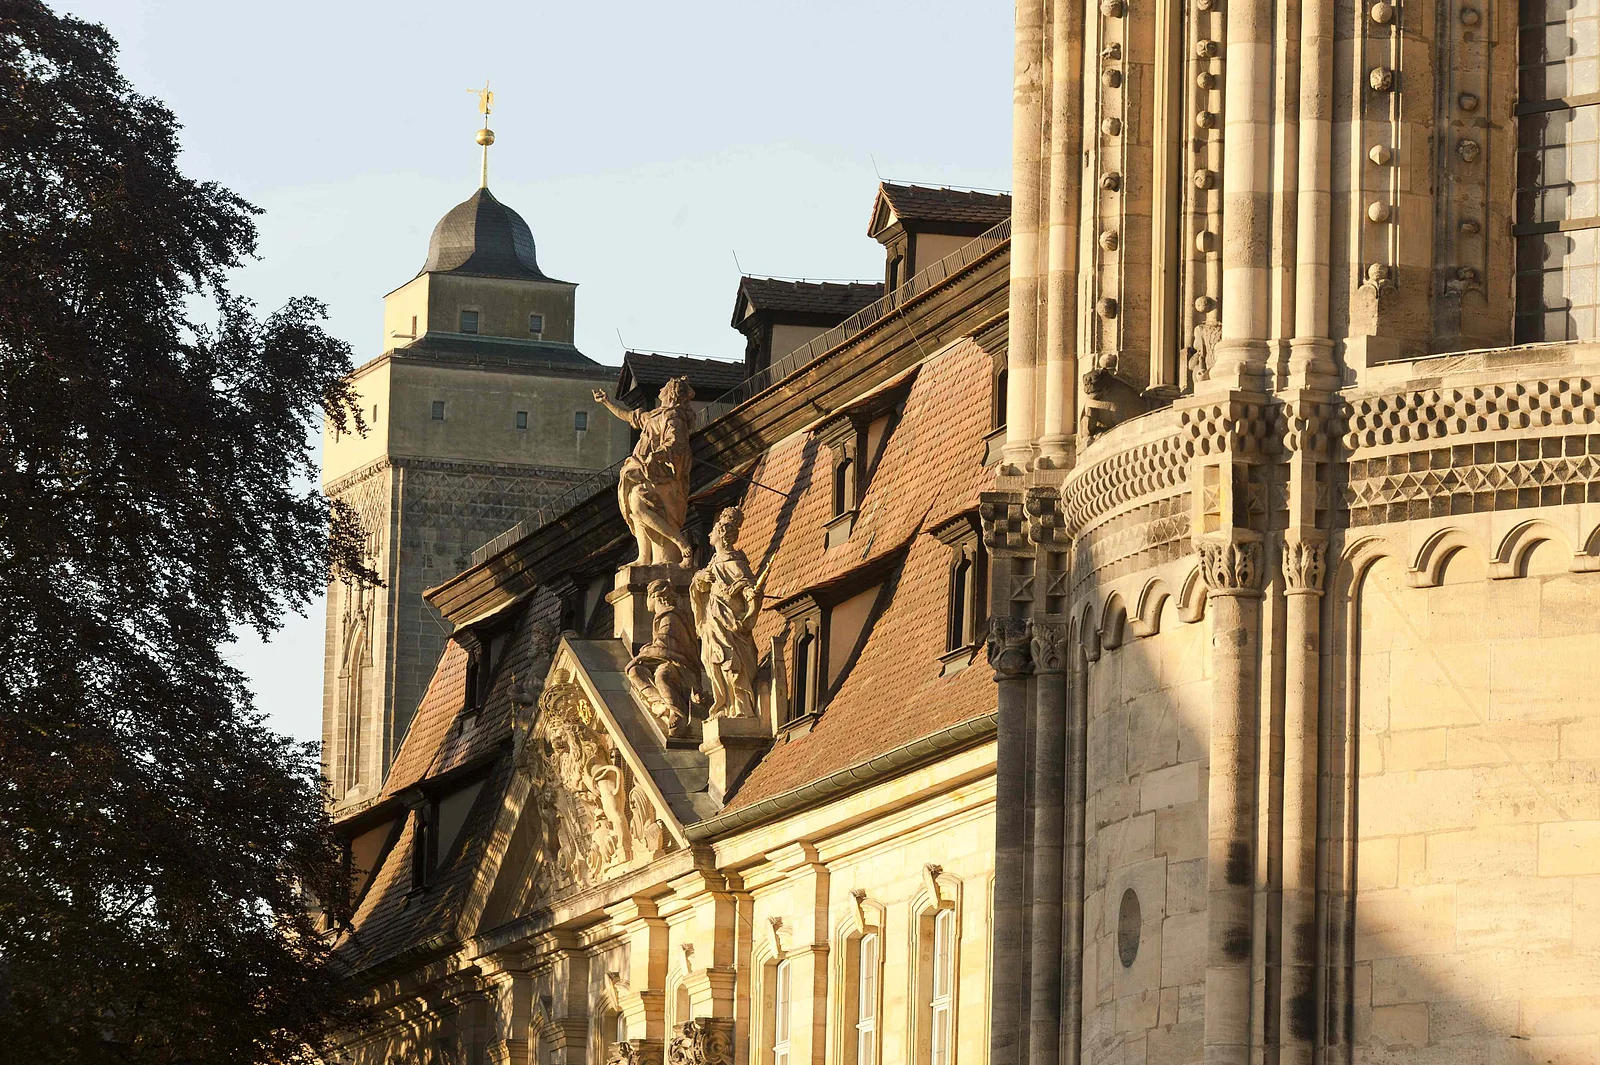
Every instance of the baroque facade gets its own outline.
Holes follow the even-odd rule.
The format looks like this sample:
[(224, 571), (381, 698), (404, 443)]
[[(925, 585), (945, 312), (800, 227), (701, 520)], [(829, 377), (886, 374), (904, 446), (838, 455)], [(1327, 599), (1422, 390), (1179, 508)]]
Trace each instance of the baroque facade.
[[(605, 483), (550, 521), (523, 526), (490, 543), (474, 564), (425, 594), (454, 631), (380, 791), (338, 820), (348, 844), (352, 894), (341, 920), (339, 955), (369, 986), (380, 1022), (340, 1047), (348, 1063), (857, 1062), (981, 1060), (989, 1045), (995, 693), (985, 658), (979, 502), (994, 473), (996, 361), (1006, 319), (1008, 242), (1003, 222), (935, 257), (924, 243), (921, 270), (875, 302), (858, 299), (877, 287), (741, 279), (735, 323), (758, 353), (729, 410), (699, 411), (697, 360), (629, 353), (618, 384), (638, 404), (596, 399), (597, 414), (630, 432), (633, 450)], [(971, 195), (925, 189), (920, 215), (896, 226), (899, 257), (919, 231), (970, 225)], [(812, 355), (771, 359), (774, 337)], [(955, 219), (938, 222), (941, 196)]]

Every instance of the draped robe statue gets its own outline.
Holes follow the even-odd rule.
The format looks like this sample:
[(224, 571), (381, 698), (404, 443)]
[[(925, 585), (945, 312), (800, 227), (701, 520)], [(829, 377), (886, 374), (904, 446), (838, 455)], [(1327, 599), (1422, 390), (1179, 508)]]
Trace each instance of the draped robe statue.
[(593, 397), (613, 415), (641, 432), (630, 456), (622, 464), (619, 475), (618, 494), (619, 508), (638, 546), (637, 565), (685, 564), (691, 556), (691, 548), (682, 535), (689, 493), (690, 439), (694, 418), (689, 403), (695, 396), (685, 377), (670, 379), (662, 388), (657, 406), (649, 411), (630, 410), (613, 403), (601, 389), (594, 390)]
[(649, 583), (647, 602), (653, 616), (651, 639), (626, 666), (625, 673), (632, 689), (645, 704), (667, 737), (681, 735), (687, 723), (692, 692), (698, 685), (699, 666), (695, 656), (694, 632), (686, 612), (679, 604), (677, 593), (670, 580), (658, 579)]
[(753, 631), (762, 603), (766, 572), (759, 579), (753, 575), (745, 553), (734, 546), (744, 516), (740, 507), (724, 508), (709, 537), (714, 552), (707, 566), (696, 573), (690, 587), (691, 602), (701, 641), (701, 662), (711, 686), (709, 717), (754, 717), (756, 713), (754, 682), (759, 661)]

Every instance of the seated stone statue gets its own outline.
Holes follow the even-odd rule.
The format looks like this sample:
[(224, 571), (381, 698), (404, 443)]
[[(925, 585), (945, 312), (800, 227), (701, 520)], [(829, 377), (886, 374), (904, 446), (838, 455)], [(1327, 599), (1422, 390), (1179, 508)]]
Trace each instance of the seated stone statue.
[(631, 689), (644, 703), (667, 736), (680, 736), (687, 726), (689, 708), (693, 693), (698, 687), (699, 666), (695, 658), (694, 632), (686, 612), (679, 606), (677, 593), (670, 580), (658, 579), (648, 585), (646, 602), (653, 616), (651, 639), (628, 664), (625, 670)]
[(724, 508), (709, 537), (714, 552), (707, 566), (696, 573), (691, 585), (690, 595), (701, 643), (701, 662), (711, 686), (710, 717), (752, 717), (756, 715), (755, 685), (758, 657), (753, 632), (762, 604), (766, 572), (758, 579), (753, 574), (744, 552), (733, 546), (744, 518), (740, 507)]
[(619, 475), (618, 494), (619, 508), (638, 546), (637, 565), (688, 564), (692, 548), (682, 536), (687, 509), (691, 457), (689, 443), (695, 415), (689, 405), (695, 394), (684, 377), (672, 378), (662, 387), (656, 408), (649, 411), (633, 411), (613, 403), (601, 389), (593, 390), (594, 400), (641, 433), (630, 456), (623, 462)]

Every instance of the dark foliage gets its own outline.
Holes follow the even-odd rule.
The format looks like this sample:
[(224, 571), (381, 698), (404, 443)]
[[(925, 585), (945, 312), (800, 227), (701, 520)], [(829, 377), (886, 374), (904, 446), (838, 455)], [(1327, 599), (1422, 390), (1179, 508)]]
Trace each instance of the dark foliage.
[(255, 253), (254, 208), (224, 188), (179, 173), (176, 119), (159, 103), (134, 93), (116, 70), (114, 42), (102, 28), (55, 15), (34, 0), (0, 0), (0, 1056), (9, 1061), (223, 1063), (293, 1059), (355, 1013), (301, 893), (334, 898), (340, 873), (314, 750), (271, 732), (221, 649), (239, 622), (265, 633), (319, 590), (331, 566), (356, 561), (354, 521), (304, 485), (316, 474), (306, 435), (323, 411), (347, 431), (359, 431), (347, 347), (321, 330), (322, 305), (303, 298), (264, 318), (225, 288), (225, 273)]

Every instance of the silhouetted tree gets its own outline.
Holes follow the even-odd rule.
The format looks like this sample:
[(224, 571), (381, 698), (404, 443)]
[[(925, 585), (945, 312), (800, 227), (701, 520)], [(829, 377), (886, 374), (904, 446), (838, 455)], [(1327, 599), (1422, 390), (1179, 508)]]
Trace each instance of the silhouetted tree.
[(348, 346), (322, 331), (323, 306), (304, 298), (264, 317), (226, 288), (226, 273), (255, 254), (254, 208), (222, 186), (188, 180), (177, 167), (177, 121), (161, 103), (134, 93), (116, 68), (116, 44), (103, 28), (56, 15), (34, 0), (0, 0), (0, 1056), (9, 1061), (220, 1063), (294, 1059), (352, 1016), (348, 984), (334, 969), (304, 897), (339, 898), (339, 854), (325, 810), (316, 750), (270, 731), (222, 649), (241, 622), (265, 634), (320, 589), (332, 564), (359, 565), (356, 523), (307, 485), (316, 472), (307, 434), (323, 411), (346, 431), (358, 431)]

